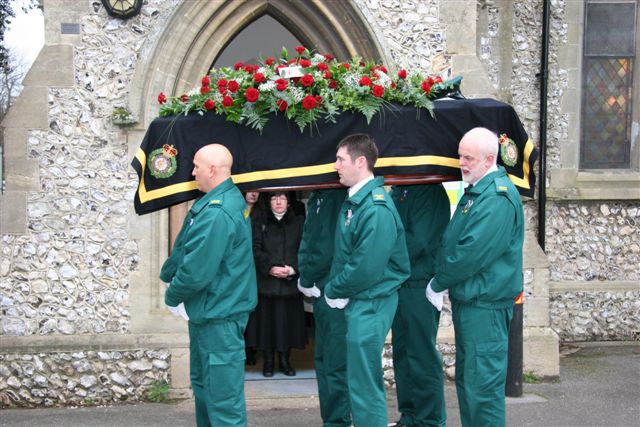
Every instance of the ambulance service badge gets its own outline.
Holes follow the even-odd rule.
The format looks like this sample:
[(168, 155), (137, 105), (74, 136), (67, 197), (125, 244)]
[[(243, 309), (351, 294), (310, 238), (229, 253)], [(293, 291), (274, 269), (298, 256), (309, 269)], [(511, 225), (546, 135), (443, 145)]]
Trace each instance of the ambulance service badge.
[(152, 176), (156, 178), (169, 178), (174, 174), (177, 168), (177, 163), (176, 156), (178, 153), (177, 149), (172, 145), (164, 144), (163, 147), (152, 151), (148, 158), (147, 165)]
[(508, 135), (504, 133), (499, 136), (500, 152), (500, 156), (504, 164), (511, 167), (515, 166), (518, 160), (518, 150), (516, 145), (514, 141), (507, 136)]

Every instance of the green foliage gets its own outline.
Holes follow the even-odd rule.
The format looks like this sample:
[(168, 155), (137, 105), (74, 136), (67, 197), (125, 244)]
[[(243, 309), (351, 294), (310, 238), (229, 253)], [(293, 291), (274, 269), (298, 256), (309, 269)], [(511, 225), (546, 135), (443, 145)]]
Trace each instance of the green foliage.
[(146, 399), (151, 402), (155, 402), (158, 403), (167, 401), (170, 388), (169, 384), (164, 380), (155, 380), (151, 385), (146, 394)]
[(528, 371), (530, 372), (524, 372), (523, 375), (523, 381), (524, 383), (533, 384), (537, 384), (541, 382), (541, 379), (532, 371)]
[[(433, 100), (459, 88), (460, 78), (449, 80), (401, 70), (394, 77), (384, 66), (356, 57), (347, 62), (338, 62), (332, 55), (315, 53), (299, 45), (292, 54), (283, 48), (278, 59), (270, 57), (256, 65), (237, 63), (232, 67), (213, 68), (202, 80), (202, 85), (191, 93), (168, 97), (161, 92), (158, 96), (160, 117), (192, 113), (225, 115), (228, 122), (241, 123), (260, 131), (266, 126), (270, 114), (283, 114), (298, 125), (301, 132), (321, 119), (332, 122), (343, 111), (350, 111), (364, 115), (368, 122), (387, 104), (394, 103), (425, 109), (432, 113)], [(257, 89), (258, 99), (247, 100), (246, 94), (249, 89), (255, 95)], [(204, 105), (207, 101), (215, 103), (211, 111), (205, 110)]]

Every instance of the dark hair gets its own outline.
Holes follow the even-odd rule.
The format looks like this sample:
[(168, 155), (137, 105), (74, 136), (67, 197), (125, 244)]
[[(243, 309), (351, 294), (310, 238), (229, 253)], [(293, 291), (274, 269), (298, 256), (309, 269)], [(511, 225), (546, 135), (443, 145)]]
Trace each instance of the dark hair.
[(285, 191), (274, 191), (272, 192), (267, 193), (267, 199), (269, 200), (273, 197), (280, 195), (280, 194), (284, 195), (287, 199), (288, 202), (290, 199), (290, 195)]
[(374, 166), (378, 158), (378, 150), (372, 137), (367, 134), (361, 133), (350, 135), (344, 138), (338, 143), (337, 148), (338, 149), (345, 147), (348, 154), (354, 160), (360, 156), (364, 156), (367, 162), (368, 170), (373, 172)]

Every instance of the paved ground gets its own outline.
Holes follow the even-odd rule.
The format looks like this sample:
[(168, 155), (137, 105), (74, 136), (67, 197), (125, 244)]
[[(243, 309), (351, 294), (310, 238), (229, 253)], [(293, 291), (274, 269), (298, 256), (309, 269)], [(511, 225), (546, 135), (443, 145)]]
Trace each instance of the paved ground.
[[(525, 384), (523, 398), (507, 398), (507, 425), (512, 426), (596, 426), (616, 427), (640, 426), (640, 343), (600, 343), (579, 346), (569, 350), (561, 359), (560, 381), (537, 384)], [(149, 403), (108, 407), (39, 409), (24, 410), (16, 409), (0, 410), (0, 426), (25, 427), (47, 426), (54, 427), (75, 427), (80, 426), (101, 427), (194, 426), (193, 401), (187, 400), (171, 404), (153, 404)], [(308, 427), (321, 425), (317, 399), (313, 394), (316, 381), (309, 377), (285, 381), (247, 381), (249, 427), (260, 427), (302, 426)], [(446, 386), (449, 426), (459, 426), (455, 388), (451, 383)], [(392, 391), (389, 395), (389, 416), (391, 422), (398, 418)]]

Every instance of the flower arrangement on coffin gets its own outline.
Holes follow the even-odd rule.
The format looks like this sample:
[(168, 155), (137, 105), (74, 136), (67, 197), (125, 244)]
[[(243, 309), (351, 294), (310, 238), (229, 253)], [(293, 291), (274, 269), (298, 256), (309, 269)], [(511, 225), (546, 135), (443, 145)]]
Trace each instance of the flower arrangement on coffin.
[(168, 98), (163, 92), (158, 95), (161, 117), (193, 113), (204, 114), (208, 112), (225, 115), (228, 121), (244, 124), (260, 131), (267, 125), (269, 113), (283, 114), (298, 125), (300, 132), (320, 119), (335, 123), (335, 117), (343, 111), (361, 112), (368, 121), (387, 104), (396, 103), (427, 109), (432, 114), (433, 107), (432, 100), (459, 90), (460, 78), (445, 81), (439, 76), (426, 76), (419, 73), (409, 73), (403, 69), (399, 70), (396, 76), (391, 76), (384, 66), (354, 58), (347, 62), (339, 62), (332, 55), (315, 53), (302, 46), (297, 46), (295, 58), (290, 58), (287, 50), (283, 48), (279, 59), (269, 57), (258, 65), (237, 63), (232, 67), (215, 68), (202, 78), (201, 87), (192, 93)]

